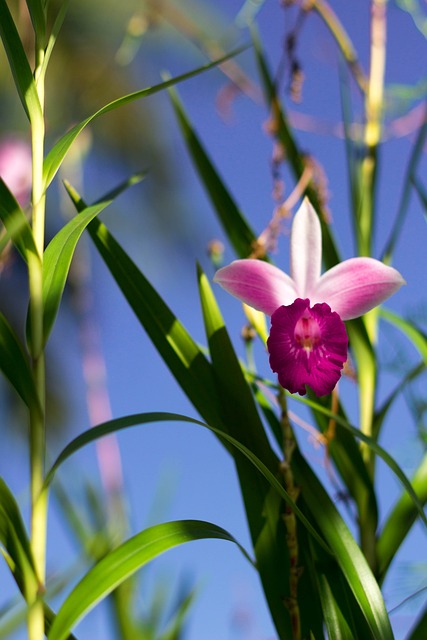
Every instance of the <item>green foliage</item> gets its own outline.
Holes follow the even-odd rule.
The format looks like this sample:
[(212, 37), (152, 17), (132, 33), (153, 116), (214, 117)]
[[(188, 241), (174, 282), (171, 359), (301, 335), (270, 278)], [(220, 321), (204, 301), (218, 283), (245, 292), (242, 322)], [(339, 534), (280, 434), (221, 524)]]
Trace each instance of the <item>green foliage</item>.
[(33, 378), (28, 359), (16, 335), (4, 316), (0, 312), (0, 368), (7, 379), (25, 403), (28, 408), (36, 411), (40, 409), (39, 402)]
[(169, 549), (190, 541), (206, 539), (216, 539), (229, 541), (236, 543), (235, 539), (225, 530), (211, 523), (201, 521), (183, 520), (156, 525), (139, 533), (109, 553), (88, 572), (76, 586), (63, 603), (56, 616), (48, 635), (48, 640), (65, 640), (73, 626), (98, 603), (140, 568)]
[(38, 253), (35, 244), (32, 230), (25, 215), (17, 201), (0, 176), (0, 218), (7, 232), (2, 239), (1, 246), (3, 251), (10, 239), (14, 244), (22, 257), (27, 263), (29, 251), (37, 257)]
[(244, 49), (240, 48), (216, 60), (197, 69), (170, 79), (158, 84), (132, 93), (121, 97), (107, 104), (68, 131), (58, 140), (45, 158), (44, 167), (44, 189), (46, 190), (56, 174), (73, 142), (86, 126), (102, 115), (140, 99), (144, 98), (166, 89), (217, 66), (239, 53)]
[[(245, 49), (239, 48), (226, 55), (215, 45), (211, 63), (110, 101), (64, 133), (45, 156), (45, 75), (69, 7), (68, 0), (55, 7), (45, 0), (26, 0), (31, 37), (24, 39), (5, 0), (0, 0), (0, 33), (17, 92), (30, 125), (33, 159), (33, 192), (31, 206), (25, 211), (0, 177), (0, 218), (3, 225), (0, 248), (3, 257), (12, 243), (28, 272), (29, 296), (26, 349), (4, 314), (0, 314), (0, 369), (27, 408), (30, 416), (30, 523), (28, 536), (17, 501), (4, 481), (0, 479), (0, 546), (27, 609), (29, 640), (39, 640), (45, 628), (49, 640), (72, 638), (71, 629), (99, 602), (109, 596), (124, 639), (178, 640), (196, 593), (193, 589), (181, 591), (166, 627), (158, 624), (165, 600), (161, 593), (153, 601), (150, 621), (137, 618), (132, 609), (135, 573), (164, 552), (187, 542), (214, 538), (234, 542), (258, 573), (278, 636), (285, 639), (315, 638), (392, 640), (393, 632), (380, 588), (388, 569), (415, 522), (427, 523), (424, 507), (427, 502), (427, 458), (425, 454), (411, 480), (378, 440), (394, 403), (427, 366), (427, 336), (416, 324), (385, 308), (347, 323), (351, 351), (356, 367), (360, 413), (358, 427), (350, 423), (342, 397), (299, 399), (309, 409), (332, 465), (355, 511), (354, 534), (295, 440), (283, 390), (256, 375), (254, 360), (248, 368), (238, 357), (206, 274), (198, 266), (197, 279), (207, 347), (201, 347), (97, 216), (122, 192), (143, 179), (144, 173), (136, 174), (90, 206), (67, 181), (65, 185), (78, 214), (59, 229), (45, 249), (45, 194), (80, 133), (102, 115), (167, 89), (176, 119), (198, 178), (210, 199), (215, 216), (237, 257), (247, 257), (257, 250), (257, 238), (191, 122), (173, 86), (227, 62)], [(213, 523), (195, 520), (182, 520), (154, 525), (125, 540), (124, 526), (115, 538), (102, 496), (88, 488), (88, 501), (93, 511), (93, 524), (88, 526), (57, 478), (55, 485), (65, 516), (79, 544), (82, 559), (94, 563), (67, 596), (56, 614), (50, 607), (50, 580), (45, 578), (47, 526), (47, 495), (59, 467), (82, 447), (128, 428), (165, 421), (186, 423), (211, 430), (235, 463), (253, 548), (248, 553), (231, 534)], [(62, 449), (46, 474), (45, 409), (46, 389), (44, 351), (58, 314), (78, 242), (86, 230), (140, 324), (201, 419), (165, 412), (143, 413), (112, 419), (80, 433)], [(360, 70), (352, 44), (332, 10), (321, 2), (300, 11), (316, 10), (328, 26), (363, 95), (366, 124), (362, 137), (354, 139), (352, 93), (349, 78), (342, 73), (340, 85), (355, 248), (360, 255), (371, 255), (375, 220), (381, 121), (387, 104), (373, 104), (369, 83)], [(324, 265), (329, 268), (340, 262), (340, 251), (328, 221), (324, 193), (313, 171), (313, 159), (301, 147), (260, 40), (253, 27), (253, 49), (273, 139), (281, 146), (299, 198), (307, 194), (318, 213), (322, 228)], [(380, 371), (377, 343), (380, 318), (390, 323), (408, 339), (420, 359), (379, 405), (376, 399)], [(427, 131), (425, 118), (417, 134), (402, 185), (401, 197), (383, 252), (384, 262), (391, 263), (406, 217), (413, 189), (427, 211), (427, 195), (418, 174)], [(404, 488), (383, 523), (379, 517), (376, 462), (379, 457)], [(235, 22), (239, 26), (251, 24), (264, 4), (244, 2)], [(427, 615), (424, 609), (407, 639), (423, 639), (427, 631)], [(418, 4), (402, 1), (397, 4), (410, 13), (420, 30), (424, 31)], [(423, 83), (409, 91), (401, 87), (397, 91), (413, 102)], [(376, 85), (382, 97), (384, 77)], [(199, 33), (194, 39), (208, 47)], [(370, 125), (376, 135), (367, 136)], [(267, 392), (277, 392), (275, 401)]]
[(6, 0), (0, 0), (0, 35), (3, 42), (18, 93), (25, 111), (30, 121), (34, 123), (39, 123), (42, 118), (42, 111), (39, 98), (29, 63), (20, 38), (6, 2)]

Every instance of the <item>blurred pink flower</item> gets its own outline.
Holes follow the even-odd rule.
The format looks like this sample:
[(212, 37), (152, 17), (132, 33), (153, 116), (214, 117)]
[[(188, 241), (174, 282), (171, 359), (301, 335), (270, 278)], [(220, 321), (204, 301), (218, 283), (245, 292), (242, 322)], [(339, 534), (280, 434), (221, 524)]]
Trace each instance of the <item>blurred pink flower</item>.
[(307, 197), (294, 217), (291, 234), (290, 249), (290, 276), (267, 262), (251, 259), (237, 260), (217, 271), (214, 280), (230, 293), (245, 303), (271, 316), (272, 325), (269, 338), (267, 342), (272, 370), (278, 374), (280, 384), (292, 393), (306, 394), (305, 384), (309, 385), (318, 396), (329, 394), (337, 383), (347, 356), (348, 339), (343, 321), (358, 317), (380, 304), (399, 289), (404, 280), (398, 271), (372, 258), (360, 257), (347, 260), (335, 266), (321, 276), (321, 229), (318, 217)]
[(5, 138), (0, 143), (0, 176), (21, 206), (28, 204), (30, 197), (32, 182), (32, 158), (30, 145), (18, 138)]

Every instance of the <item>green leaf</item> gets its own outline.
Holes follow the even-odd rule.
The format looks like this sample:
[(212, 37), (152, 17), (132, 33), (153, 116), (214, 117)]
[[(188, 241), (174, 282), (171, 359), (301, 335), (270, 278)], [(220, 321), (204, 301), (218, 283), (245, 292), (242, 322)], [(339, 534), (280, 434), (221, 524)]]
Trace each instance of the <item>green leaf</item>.
[(409, 201), (415, 175), (419, 162), (422, 156), (427, 133), (427, 117), (424, 115), (424, 121), (418, 132), (408, 164), (403, 183), (403, 187), (398, 209), (395, 221), (393, 225), (381, 258), (388, 263), (391, 261), (395, 246), (400, 235), (402, 226), (403, 226), (408, 209)]
[(18, 93), (25, 111), (30, 121), (33, 122), (42, 120), (42, 111), (31, 69), (17, 30), (9, 10), (6, 0), (0, 0), (0, 33), (7, 56)]
[(109, 553), (87, 573), (71, 592), (59, 610), (48, 635), (48, 640), (64, 640), (74, 625), (80, 620), (104, 598), (129, 577), (146, 564), (166, 551), (179, 545), (192, 541), (206, 539), (218, 539), (232, 542), (238, 546), (246, 556), (246, 553), (233, 536), (223, 529), (211, 523), (201, 521), (183, 520), (156, 525), (145, 530), (130, 539)]
[(317, 550), (314, 542), (310, 540), (309, 542), (314, 560), (309, 568), (311, 574), (318, 587), (324, 619), (328, 637), (334, 640), (375, 640), (371, 633), (366, 621), (362, 616), (354, 597), (337, 563), (329, 558), (322, 555), (321, 550)]
[(225, 232), (237, 255), (242, 258), (246, 257), (254, 250), (256, 243), (256, 237), (237, 206), (201, 143), (187, 116), (175, 90), (169, 90), (171, 101), (190, 155), (197, 171), (198, 175), (210, 198), (219, 220), (223, 227)]
[(390, 640), (394, 637), (380, 589), (367, 563), (365, 558), (335, 506), (311, 469), (299, 452), (295, 451), (293, 459), (293, 466), (295, 477), (305, 502), (310, 510), (318, 528), (328, 545), (334, 553), (335, 558), (343, 573), (350, 588), (354, 595), (375, 639)]
[(409, 633), (406, 640), (425, 640), (427, 633), (427, 607), (425, 607), (422, 613)]
[(24, 212), (15, 198), (1, 177), (0, 178), (0, 217), (6, 229), (7, 234), (3, 241), (3, 248), (10, 238), (26, 263), (29, 251), (37, 256), (38, 254), (35, 244), (32, 230)]
[(98, 220), (93, 220), (88, 229), (96, 246), (136, 316), (182, 388), (206, 422), (224, 430), (223, 422), (218, 410), (218, 398), (211, 367), (204, 354), (186, 330), (141, 272), (108, 231)]
[(132, 93), (124, 96), (109, 103), (81, 122), (76, 125), (58, 140), (45, 159), (44, 166), (44, 188), (46, 190), (62, 163), (66, 155), (68, 150), (81, 131), (91, 122), (100, 116), (113, 110), (137, 100), (147, 97), (183, 81), (191, 78), (212, 68), (237, 55), (247, 47), (242, 47), (212, 62), (194, 70), (153, 86)]
[[(89, 223), (111, 203), (115, 197), (130, 185), (139, 182), (145, 174), (137, 174), (123, 183), (103, 200), (89, 207), (85, 207), (80, 210), (80, 215), (69, 221), (51, 240), (44, 253), (43, 272), (43, 321), (44, 341), (46, 342), (54, 323), (62, 297), (74, 252), (81, 235)], [(70, 194), (72, 188), (67, 184), (67, 188)]]
[(372, 438), (362, 433), (360, 430), (349, 423), (340, 416), (333, 413), (319, 404), (307, 399), (294, 397), (296, 400), (313, 408), (314, 410), (319, 411), (325, 415), (333, 418), (347, 430), (364, 443), (377, 455), (383, 460), (399, 480), (405, 489), (424, 524), (427, 526), (427, 519), (423, 507), (418, 498), (413, 488), (411, 483), (403, 471), (394, 459)]
[(2, 552), (6, 560), (20, 590), (26, 599), (34, 594), (37, 588), (37, 582), (34, 564), (27, 535), (18, 506), (13, 496), (5, 482), (0, 477), (0, 542), (4, 549)]
[(55, 321), (62, 297), (74, 252), (81, 235), (86, 227), (111, 201), (107, 201), (101, 204), (88, 207), (77, 217), (71, 220), (55, 235), (46, 248), (44, 255), (43, 268), (43, 326), (44, 342), (45, 344)]
[(50, 33), (42, 65), (42, 74), (45, 74), (54, 46), (56, 43), (70, 4), (70, 0), (63, 0), (59, 9)]
[(421, 182), (418, 178), (414, 176), (412, 181), (415, 189), (424, 209), (424, 218), (427, 222), (427, 193), (424, 187)]
[(50, 484), (59, 466), (73, 454), (88, 444), (109, 434), (131, 427), (155, 422), (170, 421), (179, 421), (198, 425), (208, 429), (217, 435), (220, 439), (228, 442), (250, 460), (277, 492), (292, 508), (312, 535), (324, 549), (328, 550), (312, 526), (283, 488), (280, 483), (266, 465), (244, 445), (228, 434), (196, 419), (180, 414), (165, 412), (147, 412), (149, 413), (136, 414), (114, 419), (96, 426), (82, 433), (70, 442), (58, 456), (45, 478), (45, 488)]
[(396, 0), (396, 5), (405, 12), (409, 13), (416, 26), (423, 35), (425, 37), (427, 37), (427, 23), (425, 13), (425, 9), (422, 3), (418, 0)]
[(27, 357), (16, 335), (4, 316), (0, 312), (0, 369), (22, 399), (29, 408), (38, 410), (39, 405), (38, 397), (31, 370)]
[(421, 330), (416, 327), (412, 321), (410, 322), (404, 319), (400, 316), (387, 309), (380, 308), (380, 316), (398, 328), (401, 332), (405, 334), (419, 352), (427, 367), (427, 336)]
[(389, 395), (383, 403), (380, 408), (376, 410), (374, 419), (373, 430), (373, 437), (377, 439), (379, 431), (384, 421), (387, 414), (393, 403), (400, 395), (405, 387), (409, 383), (425, 371), (427, 364), (423, 361), (421, 361), (410, 370), (406, 374), (402, 380), (400, 380), (396, 387)]
[(36, 37), (39, 44), (44, 48), (45, 43), (46, 31), (46, 18), (43, 0), (26, 0), (26, 4), (27, 4)]
[[(378, 510), (374, 486), (365, 466), (358, 443), (354, 437), (342, 424), (336, 423), (334, 437), (328, 442), (328, 453), (331, 457), (342, 480), (349, 494), (354, 500), (360, 514), (367, 507), (376, 529), (378, 514)], [(327, 432), (331, 418), (313, 409), (312, 413), (321, 433)], [(329, 397), (323, 398), (317, 398), (311, 391), (307, 396), (318, 406), (322, 406), (327, 409), (330, 402)], [(337, 411), (342, 421), (349, 423), (340, 402)]]
[[(208, 341), (210, 355), (221, 405), (221, 411), (230, 434), (257, 456), (276, 476), (279, 466), (279, 460), (272, 450), (256, 407), (252, 393), (233, 348), (218, 306), (206, 276), (199, 267), (199, 287), (206, 333)], [(280, 637), (285, 637), (289, 633), (288, 622), (284, 615), (283, 602), (283, 593), (288, 587), (284, 577), (289, 575), (289, 561), (286, 540), (286, 530), (283, 525), (282, 510), (275, 496), (271, 496), (271, 490), (264, 477), (243, 459), (234, 453), (235, 461), (257, 561), (257, 566), (271, 613)], [(300, 515), (300, 510), (293, 503), (292, 510)]]
[(195, 597), (195, 591), (192, 590), (184, 596), (186, 597), (181, 596), (179, 601), (176, 606), (171, 619), (168, 624), (167, 628), (161, 635), (160, 640), (181, 640), (183, 636), (183, 630), (185, 623), (185, 621), (193, 604)]
[(352, 125), (354, 118), (352, 107), (352, 97), (351, 90), (352, 86), (346, 65), (345, 67), (343, 56), (339, 56), (339, 83), (343, 124), (344, 130), (345, 152), (351, 202), (351, 210), (353, 214), (353, 223), (355, 219), (354, 213), (357, 209), (357, 204), (360, 198), (359, 189), (358, 170), (357, 172), (358, 158), (357, 145), (354, 140), (354, 136), (352, 132)]
[[(383, 526), (377, 541), (378, 571), (380, 581), (382, 582), (390, 565), (402, 543), (419, 515), (418, 511), (409, 495), (405, 492), (400, 497), (394, 505)], [(424, 506), (427, 502), (427, 454), (425, 454), (423, 459), (412, 479), (411, 484), (420, 504)]]

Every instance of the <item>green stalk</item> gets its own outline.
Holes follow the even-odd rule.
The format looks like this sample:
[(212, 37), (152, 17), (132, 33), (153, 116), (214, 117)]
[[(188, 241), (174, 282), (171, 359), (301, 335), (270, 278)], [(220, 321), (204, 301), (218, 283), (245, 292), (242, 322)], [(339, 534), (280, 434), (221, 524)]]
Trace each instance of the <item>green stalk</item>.
[[(359, 255), (370, 256), (372, 252), (373, 221), (375, 204), (374, 200), (375, 194), (377, 162), (377, 153), (381, 138), (384, 92), (384, 81), (386, 54), (386, 8), (387, 0), (372, 0), (371, 37), (371, 51), (370, 68), (365, 105), (366, 118), (365, 135), (365, 155), (361, 167), (361, 196), (358, 215), (358, 243)], [(372, 436), (372, 424), (374, 409), (375, 380), (371, 378), (369, 388), (364, 389), (361, 395), (361, 430), (367, 435)], [(375, 345), (377, 334), (378, 314), (377, 310), (373, 310), (364, 317), (366, 327), (371, 343)], [(368, 463), (371, 455), (369, 448), (364, 448), (365, 459)]]
[(46, 557), (47, 501), (47, 492), (43, 489), (45, 469), (45, 366), (43, 328), (43, 302), (42, 298), (43, 282), (43, 264), (45, 221), (45, 196), (43, 184), (44, 141), (45, 131), (43, 114), (44, 96), (44, 74), (38, 71), (42, 68), (43, 50), (36, 41), (36, 63), (35, 78), (42, 114), (33, 114), (31, 121), (32, 163), (32, 227), (37, 253), (28, 255), (30, 310), (30, 348), (33, 374), (40, 405), (30, 411), (30, 470), (31, 492), (31, 546), (39, 583), (38, 589), (29, 605), (28, 622), (29, 640), (42, 640), (44, 636), (44, 610), (42, 596), (44, 590)]
[[(365, 103), (366, 124), (365, 129), (365, 154), (361, 164), (361, 176), (359, 208), (357, 222), (357, 235), (359, 255), (368, 256), (372, 255), (372, 242), (374, 223), (375, 197), (378, 157), (378, 149), (381, 142), (384, 95), (384, 84), (386, 53), (386, 10), (387, 0), (371, 0), (371, 49), (370, 66)], [(372, 437), (375, 405), (376, 381), (376, 364), (375, 359), (366, 370), (360, 370), (360, 429), (365, 434)], [(360, 540), (362, 549), (374, 573), (377, 569), (376, 546), (376, 529), (367, 503), (360, 511), (359, 518)], [(363, 318), (370, 341), (374, 348), (377, 339), (378, 309), (374, 309)], [(362, 453), (368, 470), (373, 480), (375, 472), (375, 456), (370, 448), (362, 444)]]

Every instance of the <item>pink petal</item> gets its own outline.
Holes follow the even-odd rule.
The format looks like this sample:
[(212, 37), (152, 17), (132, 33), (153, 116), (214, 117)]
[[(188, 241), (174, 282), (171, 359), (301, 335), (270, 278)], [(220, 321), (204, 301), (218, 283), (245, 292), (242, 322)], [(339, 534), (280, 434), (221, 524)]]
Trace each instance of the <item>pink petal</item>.
[(264, 261), (253, 259), (241, 259), (233, 262), (229, 265), (218, 270), (215, 275), (214, 281), (221, 285), (226, 291), (252, 307), (270, 315), (280, 306), (284, 304), (289, 304), (295, 299), (296, 295), (294, 284), (289, 276), (276, 267)]
[(313, 297), (311, 302), (326, 302), (335, 311), (339, 314), (342, 320), (348, 320), (362, 315), (384, 301), (398, 290), (405, 282), (400, 273), (395, 269), (385, 265), (376, 259), (365, 257), (360, 257), (347, 260), (337, 265), (322, 275), (316, 287)]
[(320, 276), (321, 268), (321, 248), (322, 242), (320, 221), (314, 209), (306, 197), (296, 214), (292, 225), (290, 247), (290, 271), (292, 279), (294, 280), (297, 292), (300, 297), (307, 297), (311, 299), (312, 295)]
[(337, 313), (333, 312), (327, 304), (317, 304), (310, 308), (310, 300), (297, 299), (292, 305), (279, 307), (273, 315), (270, 335), (267, 343), (270, 356), (270, 365), (273, 371), (278, 373), (279, 383), (292, 393), (306, 394), (306, 384), (311, 387), (317, 396), (322, 396), (330, 393), (338, 382), (344, 364), (347, 358), (348, 339), (345, 326)]

